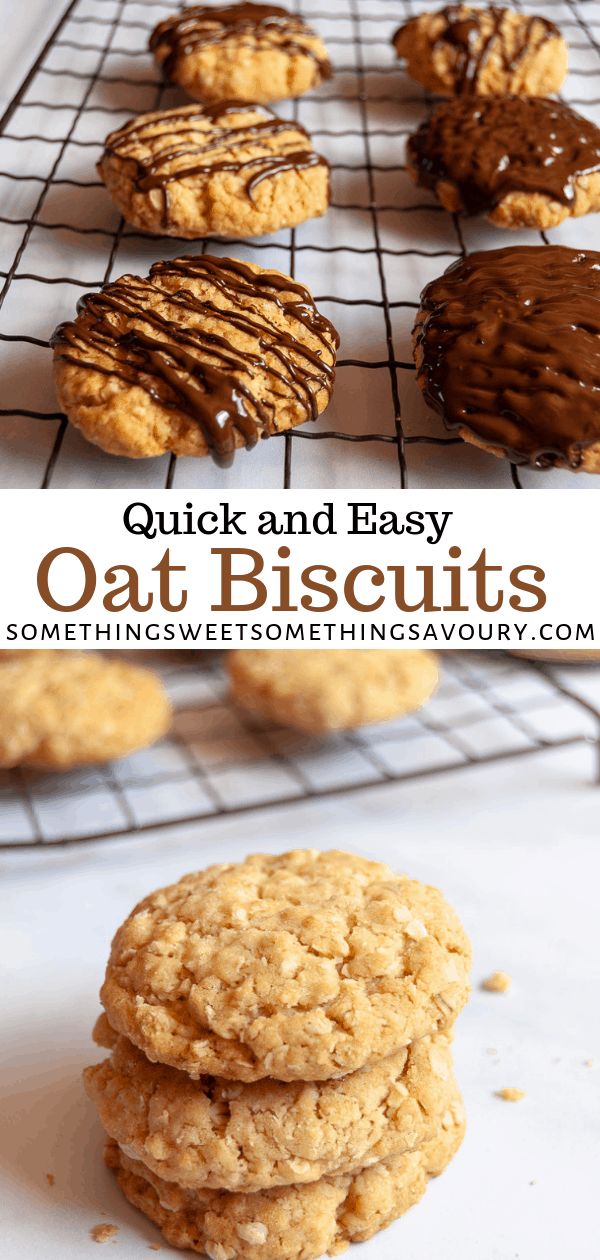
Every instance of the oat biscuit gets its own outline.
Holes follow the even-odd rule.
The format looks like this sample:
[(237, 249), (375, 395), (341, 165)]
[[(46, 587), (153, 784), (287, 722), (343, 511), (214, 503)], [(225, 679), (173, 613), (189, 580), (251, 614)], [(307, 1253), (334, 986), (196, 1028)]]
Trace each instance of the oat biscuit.
[(177, 1248), (187, 1248), (216, 1260), (298, 1260), (317, 1260), (326, 1253), (338, 1254), (351, 1242), (365, 1241), (397, 1219), (423, 1196), (429, 1179), (442, 1173), (460, 1145), (464, 1132), (464, 1112), (458, 1092), (440, 1115), (438, 1135), (418, 1150), (385, 1160), (351, 1176), (324, 1179), (307, 1185), (282, 1187), (252, 1194), (184, 1190), (155, 1176), (142, 1163), (130, 1159), (113, 1143), (107, 1144), (106, 1163), (117, 1171), (118, 1182), (127, 1199), (158, 1225), (168, 1242)]
[(559, 467), (600, 473), (600, 253), (553, 246), (517, 246), (474, 253), (457, 262), (424, 289), (414, 331), (414, 350), (418, 382), (428, 403), (441, 414), (447, 427), (492, 454), (537, 468)]
[(195, 1077), (210, 1074), (240, 1081), (255, 1081), (268, 1076), (281, 1080), (327, 1080), (370, 1065), (418, 1038), (450, 1027), (468, 995), (469, 945), (459, 920), (438, 891), (393, 873), (387, 866), (345, 853), (300, 850), (277, 856), (256, 855), (239, 864), (216, 865), (192, 874), (142, 900), (114, 937), (101, 998), (112, 1027), (132, 1040), (150, 1059), (180, 1068)]
[(276, 650), (263, 649), (231, 651), (227, 657), (233, 699), (241, 706), (279, 723), (315, 734), (384, 721), (419, 708), (431, 695), (437, 683), (438, 671), (434, 654), (423, 650), (333, 650), (305, 649)]
[(179, 84), (191, 96), (203, 101), (237, 100), (263, 103), (301, 95), (331, 76), (331, 68), (324, 45), (315, 32), (299, 17), (278, 6), (244, 3), (220, 7), (190, 7), (161, 22), (151, 35), (150, 47), (166, 78)]
[(309, 135), (299, 123), (281, 119), (264, 106), (223, 103), (193, 105), (141, 115), (108, 136), (98, 170), (116, 204), (127, 221), (144, 231), (193, 238), (209, 235), (258, 236), (294, 226), (325, 213), (331, 199), (328, 161), (314, 151)]
[(416, 1149), (432, 1136), (442, 1099), (454, 1091), (450, 1038), (442, 1033), (432, 1038), (424, 1038), (379, 1063), (335, 1081), (319, 1083), (264, 1081), (244, 1085), (208, 1076), (195, 1081), (179, 1070), (152, 1063), (124, 1037), (118, 1037), (111, 1057), (84, 1072), (87, 1093), (94, 1102), (104, 1129), (130, 1157), (140, 1160), (156, 1175), (190, 1189), (214, 1188), (250, 1192), (281, 1185), (309, 1183), (325, 1176), (351, 1173), (390, 1156)]
[(568, 52), (566, 43), (557, 27), (545, 18), (498, 7), (474, 8), (465, 4), (455, 4), (434, 12), (423, 13), (411, 19), (394, 34), (393, 41), (398, 56), (406, 60), (408, 73), (426, 88), (439, 95), (450, 96), (468, 93), (482, 95), (501, 95), (509, 93), (533, 96), (546, 96), (558, 91), (567, 73)]
[(0, 766), (4, 768), (25, 765), (48, 770), (65, 770), (73, 767), (121, 757), (154, 742), (166, 733), (171, 721), (171, 707), (159, 679), (148, 670), (85, 651), (40, 651), (11, 654), (5, 660), (0, 652)]
[(203, 255), (154, 264), (147, 279), (128, 275), (81, 299), (75, 321), (61, 325), (54, 333), (55, 377), (60, 405), (86, 438), (110, 453), (135, 458), (161, 455), (168, 451), (181, 455), (212, 455), (222, 466), (230, 463), (236, 447), (252, 447), (260, 439), (315, 418), (327, 406), (333, 386), (338, 338), (332, 324), (318, 312), (307, 289), (292, 278), (233, 259)]
[(417, 184), (432, 189), (443, 206), (451, 212), (485, 213), (491, 222), (507, 228), (526, 227), (542, 229), (556, 226), (569, 216), (575, 217), (600, 209), (600, 129), (564, 103), (543, 98), (459, 96), (438, 106), (407, 143), (407, 168)]

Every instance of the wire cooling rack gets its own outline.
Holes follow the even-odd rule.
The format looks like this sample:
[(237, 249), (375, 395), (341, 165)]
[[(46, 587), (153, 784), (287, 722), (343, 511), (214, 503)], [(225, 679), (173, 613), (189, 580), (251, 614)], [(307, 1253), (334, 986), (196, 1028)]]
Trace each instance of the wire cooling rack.
[(0, 773), (0, 849), (74, 843), (146, 832), (179, 823), (192, 823), (409, 780), (592, 741), (600, 753), (600, 709), (546, 668), (499, 653), (444, 653), (439, 689), (418, 714), (318, 740), (254, 719), (230, 704), (223, 670), (213, 654), (185, 653), (161, 671), (176, 707), (173, 734), (153, 748), (110, 765), (62, 775), (44, 775), (24, 771)]
[[(330, 50), (337, 76), (314, 92), (279, 109), (305, 124), (332, 165), (333, 206), (324, 218), (252, 243), (232, 239), (193, 243), (140, 235), (122, 222), (94, 172), (105, 134), (137, 112), (178, 103), (178, 91), (164, 86), (146, 49), (148, 34), (158, 20), (180, 7), (178, 0), (71, 0), (0, 122), (1, 252), (0, 339), (3, 344), (2, 485), (19, 487), (232, 488), (239, 486), (281, 487), (507, 486), (593, 488), (594, 477), (558, 472), (521, 472), (445, 434), (440, 420), (428, 413), (415, 383), (409, 333), (422, 286), (467, 250), (536, 239), (536, 233), (505, 234), (480, 221), (452, 217), (411, 183), (404, 166), (404, 140), (425, 115), (430, 99), (397, 65), (389, 38), (400, 21), (431, 6), (426, 0), (287, 0), (320, 31)], [(231, 471), (216, 470), (210, 460), (119, 461), (86, 444), (55, 410), (47, 336), (59, 321), (72, 316), (78, 296), (127, 271), (145, 274), (153, 260), (202, 249), (245, 258), (286, 271), (309, 285), (342, 334), (341, 360), (333, 404), (318, 422), (239, 454)], [(554, 18), (569, 42), (571, 70), (563, 98), (599, 122), (600, 4), (593, 0), (518, 0), (515, 7)], [(595, 215), (569, 222), (541, 238), (581, 246), (598, 246)]]

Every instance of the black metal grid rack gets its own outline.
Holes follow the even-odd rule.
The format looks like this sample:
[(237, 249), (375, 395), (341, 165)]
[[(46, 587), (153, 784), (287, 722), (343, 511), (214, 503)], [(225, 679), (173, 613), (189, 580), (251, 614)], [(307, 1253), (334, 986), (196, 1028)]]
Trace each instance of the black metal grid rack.
[[(429, 0), (297, 0), (294, 8), (321, 31), (334, 61), (337, 78), (301, 100), (282, 106), (304, 121), (333, 166), (333, 207), (325, 219), (264, 241), (181, 242), (141, 236), (119, 219), (93, 170), (106, 131), (134, 113), (176, 102), (177, 91), (162, 84), (146, 48), (148, 34), (158, 19), (180, 7), (179, 0), (71, 0), (0, 121), (0, 187), (4, 189), (4, 264), (0, 274), (0, 335), (6, 359), (2, 432), (7, 483), (22, 486), (223, 486), (223, 474), (208, 469), (208, 461), (142, 461), (113, 461), (85, 444), (54, 409), (47, 336), (57, 321), (72, 314), (76, 297), (127, 270), (145, 271), (152, 260), (196, 248), (248, 257), (277, 266), (310, 283), (321, 306), (344, 330), (337, 395), (326, 417), (262, 446), (260, 453), (238, 457), (234, 478), (225, 484), (305, 486), (362, 485), (573, 486), (571, 474), (520, 472), (444, 434), (439, 421), (427, 414), (416, 389), (410, 350), (410, 329), (421, 284), (475, 245), (505, 243), (506, 233), (450, 215), (412, 188), (403, 166), (403, 141), (427, 109), (428, 97), (397, 67), (389, 39), (399, 21), (430, 6)], [(593, 87), (600, 70), (600, 4), (595, 0), (517, 0), (517, 7), (553, 15), (570, 43), (571, 67), (565, 98), (593, 117), (600, 104)], [(593, 244), (595, 230), (592, 222), (563, 225), (551, 239)], [(319, 277), (326, 276), (330, 292), (319, 289)]]
[(156, 747), (113, 764), (60, 775), (45, 775), (24, 770), (0, 773), (0, 848), (4, 850), (68, 844), (142, 834), (176, 824), (195, 824), (275, 806), (284, 806), (395, 784), (586, 743), (600, 751), (600, 710), (548, 668), (496, 652), (444, 653), (439, 690), (420, 712), (391, 722), (316, 740), (257, 720), (236, 709), (228, 699), (226, 681), (217, 657), (177, 653), (165, 669), (163, 656), (156, 658), (176, 706), (173, 733)]

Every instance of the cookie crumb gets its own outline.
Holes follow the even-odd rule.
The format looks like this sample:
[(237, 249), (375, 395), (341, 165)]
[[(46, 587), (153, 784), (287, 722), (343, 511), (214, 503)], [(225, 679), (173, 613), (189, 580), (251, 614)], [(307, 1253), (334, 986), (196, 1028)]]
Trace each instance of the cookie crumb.
[(510, 989), (512, 982), (512, 978), (505, 972), (500, 970), (493, 973), (482, 981), (481, 988), (487, 992), (500, 993), (505, 993)]
[(119, 1227), (113, 1224), (102, 1223), (96, 1225), (90, 1229), (90, 1236), (93, 1241), (100, 1244), (106, 1243), (114, 1239), (118, 1232)]
[(496, 1091), (496, 1096), (504, 1101), (517, 1102), (521, 1100), (526, 1096), (524, 1091), (515, 1087), (505, 1087)]
[(55, 1185), (55, 1177), (53, 1173), (47, 1171), (46, 1175), (46, 1179), (49, 1186), (52, 1187)]

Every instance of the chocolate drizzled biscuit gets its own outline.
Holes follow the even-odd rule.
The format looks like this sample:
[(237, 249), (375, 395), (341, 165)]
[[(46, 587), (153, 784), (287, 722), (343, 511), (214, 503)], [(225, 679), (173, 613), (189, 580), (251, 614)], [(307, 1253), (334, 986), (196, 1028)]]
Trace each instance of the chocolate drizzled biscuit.
[(237, 260), (200, 256), (155, 263), (148, 278), (127, 275), (79, 301), (77, 319), (58, 328), (52, 337), (59, 399), (70, 420), (90, 439), (109, 452), (137, 457), (171, 452), (200, 455), (210, 451), (219, 464), (229, 465), (236, 446), (254, 447), (257, 440), (316, 417), (328, 403), (333, 385), (337, 335), (331, 323), (317, 311), (308, 289), (288, 277)]
[(495, 455), (506, 455), (516, 462), (542, 468), (554, 466), (600, 473), (600, 252), (578, 251), (559, 246), (530, 246), (477, 252), (457, 262), (424, 289), (414, 332), (418, 380), (428, 403), (442, 415), (448, 428)]
[(308, 132), (298, 123), (280, 118), (263, 105), (222, 102), (216, 104), (192, 105), (140, 115), (108, 136), (98, 170), (124, 217), (142, 230), (189, 237), (207, 235), (258, 235), (293, 226), (326, 211), (330, 198), (329, 163), (314, 151)]
[(600, 208), (600, 128), (562, 103), (544, 98), (524, 97), (468, 97), (457, 97), (438, 106), (407, 143), (407, 167), (419, 185), (433, 189), (443, 205), (451, 211), (486, 212), (492, 221), (507, 226), (550, 227), (571, 215), (579, 215)]
[(324, 46), (314, 31), (301, 19), (279, 6), (249, 3), (215, 8), (200, 6), (190, 7), (158, 24), (150, 38), (150, 47), (167, 78), (181, 84), (191, 95), (203, 100), (235, 99), (264, 102), (298, 95), (331, 76), (331, 66)]
[(565, 77), (567, 65), (567, 48), (558, 28), (547, 19), (493, 6), (477, 9), (465, 4), (454, 4), (437, 11), (414, 17), (395, 32), (393, 42), (399, 57), (405, 58), (410, 75), (430, 90), (444, 95), (467, 94), (489, 95), (510, 92), (526, 95), (542, 95), (557, 91)]

